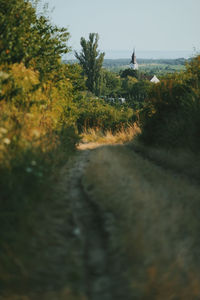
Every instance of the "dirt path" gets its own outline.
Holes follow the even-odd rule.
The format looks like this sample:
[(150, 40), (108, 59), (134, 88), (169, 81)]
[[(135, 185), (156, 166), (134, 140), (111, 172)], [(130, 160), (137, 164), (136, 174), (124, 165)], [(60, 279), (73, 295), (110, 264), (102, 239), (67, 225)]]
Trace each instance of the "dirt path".
[(113, 254), (111, 253), (110, 242), (110, 227), (113, 217), (111, 213), (105, 213), (98, 204), (92, 200), (88, 193), (91, 187), (90, 185), (85, 191), (84, 180), (86, 170), (90, 164), (91, 150), (85, 150), (80, 152), (76, 160), (76, 162), (70, 170), (70, 180), (69, 195), (71, 199), (73, 215), (75, 220), (77, 236), (80, 238), (82, 245), (82, 258), (84, 262), (84, 280), (85, 292), (88, 298), (88, 299), (99, 300), (106, 299), (104, 300), (117, 299), (129, 299), (130, 295), (128, 293), (129, 288), (126, 280), (118, 267), (117, 262), (113, 260)]
[(89, 162), (89, 157), (90, 155), (89, 150), (81, 153), (77, 159), (75, 164), (70, 171), (70, 180), (69, 195), (71, 199), (72, 209), (74, 219), (76, 226), (76, 235), (81, 239), (82, 253), (82, 259), (84, 263), (84, 280), (85, 292), (89, 300), (90, 299), (112, 299), (110, 287), (110, 279), (107, 270), (108, 261), (107, 248), (107, 234), (104, 225), (103, 217), (98, 207), (95, 203), (91, 202), (83, 188), (82, 181), (86, 167)]
[[(104, 146), (91, 150), (86, 150), (83, 144), (80, 159), (77, 163), (78, 169), (81, 165), (79, 176), (79, 194), (76, 202), (80, 209), (77, 217), (82, 227), (82, 234), (84, 238), (86, 257), (86, 280), (88, 288), (87, 294), (89, 299), (173, 299), (200, 299), (200, 278), (199, 273), (200, 259), (199, 254), (200, 246), (198, 234), (200, 227), (197, 210), (199, 206), (200, 192), (199, 186), (191, 182), (189, 178), (174, 172), (160, 167), (124, 146)], [(79, 171), (75, 168), (75, 174)]]
[[(149, 300), (196, 300), (200, 299), (200, 272), (199, 211), (200, 187), (189, 179), (177, 173), (161, 168), (124, 145), (106, 146), (94, 144), (79, 145), (78, 152), (62, 169), (57, 179), (52, 197), (43, 204), (37, 214), (37, 225), (34, 231), (29, 256), (33, 258), (30, 263), (30, 272), (27, 287), (31, 290), (30, 297), (4, 297), (0, 299), (49, 300)], [(24, 293), (28, 295), (26, 288)]]

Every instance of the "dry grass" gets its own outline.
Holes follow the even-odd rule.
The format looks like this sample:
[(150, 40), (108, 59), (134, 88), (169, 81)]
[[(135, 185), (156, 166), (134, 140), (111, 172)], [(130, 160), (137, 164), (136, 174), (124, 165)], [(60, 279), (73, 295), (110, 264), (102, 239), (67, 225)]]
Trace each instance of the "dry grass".
[(199, 180), (200, 178), (200, 154), (198, 153), (194, 153), (188, 150), (179, 149), (173, 150), (169, 150), (159, 147), (148, 147), (134, 140), (129, 146), (135, 151), (155, 163), (163, 167), (180, 173), (188, 176), (192, 181), (192, 179)]
[(103, 211), (113, 216), (110, 222), (110, 246), (117, 262), (121, 262), (121, 272), (126, 272), (132, 286), (135, 299), (150, 300), (199, 299), (200, 291), (200, 282), (199, 269), (200, 265), (199, 252), (200, 247), (199, 238), (200, 227), (198, 210), (199, 212), (200, 187), (183, 176), (173, 172), (165, 170), (123, 146), (106, 146), (93, 151), (84, 181), (85, 190), (89, 197), (99, 204)]
[[(101, 129), (98, 128), (94, 129), (93, 128), (85, 130), (81, 135), (83, 144), (94, 143), (101, 145), (104, 144), (122, 144), (128, 142), (130, 142), (136, 136), (140, 133), (140, 130), (136, 123), (134, 123), (127, 128), (123, 128), (115, 133), (112, 133), (111, 129), (103, 133)], [(85, 147), (81, 145), (81, 147), (83, 147), (84, 148)]]

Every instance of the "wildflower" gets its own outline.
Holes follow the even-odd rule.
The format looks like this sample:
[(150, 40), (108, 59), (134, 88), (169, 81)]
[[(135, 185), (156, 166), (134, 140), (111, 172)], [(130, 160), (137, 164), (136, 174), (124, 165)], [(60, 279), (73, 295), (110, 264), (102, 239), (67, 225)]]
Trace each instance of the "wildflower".
[(31, 173), (32, 172), (32, 168), (28, 167), (27, 166), (26, 171), (27, 173)]
[(3, 143), (9, 145), (11, 141), (10, 140), (9, 138), (4, 138), (3, 141)]

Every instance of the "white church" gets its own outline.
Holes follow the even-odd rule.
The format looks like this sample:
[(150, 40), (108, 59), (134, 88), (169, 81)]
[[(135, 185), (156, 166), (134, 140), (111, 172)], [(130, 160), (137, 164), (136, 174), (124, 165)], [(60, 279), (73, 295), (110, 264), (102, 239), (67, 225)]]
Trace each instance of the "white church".
[[(132, 58), (130, 64), (130, 68), (134, 70), (138, 70), (139, 68), (138, 64), (136, 60), (135, 49), (133, 51)], [(150, 82), (155, 83), (159, 83), (160, 81), (155, 74), (150, 81)]]

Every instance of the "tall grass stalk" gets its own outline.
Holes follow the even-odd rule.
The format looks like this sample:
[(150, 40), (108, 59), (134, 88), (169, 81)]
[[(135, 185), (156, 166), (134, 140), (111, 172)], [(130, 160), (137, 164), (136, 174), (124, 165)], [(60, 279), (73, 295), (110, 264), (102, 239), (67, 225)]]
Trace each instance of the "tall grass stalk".
[(121, 144), (126, 143), (132, 141), (140, 132), (140, 128), (136, 125), (138, 124), (134, 123), (129, 125), (129, 126), (125, 128), (123, 127), (119, 130), (114, 133), (110, 130), (103, 132), (101, 128), (93, 128), (85, 129), (81, 136), (81, 147), (84, 148), (84, 144), (92, 143), (101, 144)]

